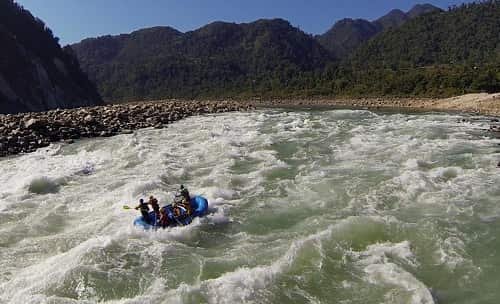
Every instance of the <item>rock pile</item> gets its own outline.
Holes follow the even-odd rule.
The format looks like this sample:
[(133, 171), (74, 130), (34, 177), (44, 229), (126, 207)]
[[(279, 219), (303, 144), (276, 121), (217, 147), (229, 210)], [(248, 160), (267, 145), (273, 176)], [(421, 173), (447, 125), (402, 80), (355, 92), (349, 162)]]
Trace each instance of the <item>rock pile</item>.
[(168, 124), (188, 116), (235, 111), (243, 111), (253, 109), (249, 103), (226, 101), (177, 101), (159, 101), (123, 104), (84, 108), (62, 110), (58, 109), (46, 112), (17, 114), (13, 115), (0, 115), (0, 157), (20, 153), (34, 152), (37, 148), (48, 146), (51, 142), (64, 141), (70, 142), (74, 139), (96, 137), (107, 137), (119, 134), (130, 133), (136, 129), (151, 127), (158, 128), (163, 128)]

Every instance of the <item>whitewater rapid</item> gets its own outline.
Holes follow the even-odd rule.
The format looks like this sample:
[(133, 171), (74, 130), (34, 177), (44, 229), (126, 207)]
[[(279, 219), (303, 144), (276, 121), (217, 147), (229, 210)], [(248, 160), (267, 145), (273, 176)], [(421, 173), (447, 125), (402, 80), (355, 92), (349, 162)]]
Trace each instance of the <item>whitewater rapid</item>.
[[(83, 140), (71, 145), (55, 144), (30, 154), (0, 159), (0, 303), (416, 303), (493, 303), (500, 295), (497, 290), (500, 242), (496, 239), (500, 229), (500, 193), (498, 168), (500, 141), (484, 131), (488, 126), (488, 118), (444, 113), (378, 113), (362, 110), (288, 110), (274, 109), (193, 117), (177, 122), (162, 130), (146, 129), (110, 138)], [(209, 201), (209, 214), (188, 226), (155, 231), (143, 231), (131, 225), (138, 212), (122, 209), (123, 204), (133, 206), (139, 198), (154, 195), (163, 203), (169, 202), (180, 184), (187, 185), (192, 194), (204, 195)]]

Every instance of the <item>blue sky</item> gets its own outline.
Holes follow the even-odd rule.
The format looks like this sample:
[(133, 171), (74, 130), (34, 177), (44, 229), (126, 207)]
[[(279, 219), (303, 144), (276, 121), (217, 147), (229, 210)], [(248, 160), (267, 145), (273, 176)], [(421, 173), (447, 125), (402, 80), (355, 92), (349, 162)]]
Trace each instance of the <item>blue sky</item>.
[(278, 17), (286, 19), (306, 32), (316, 34), (322, 33), (329, 29), (335, 21), (347, 17), (373, 20), (394, 8), (398, 8), (407, 11), (414, 5), (420, 3), (430, 3), (442, 8), (464, 2), (453, 0), (431, 0), (425, 1), (395, 0), (217, 0), (16, 0), (22, 5), (44, 21), (61, 40), (61, 44), (65, 44), (77, 42), (85, 38), (111, 34), (127, 33), (140, 28), (162, 25), (171, 26), (183, 32), (195, 29), (213, 21), (248, 22), (261, 18), (273, 18)]

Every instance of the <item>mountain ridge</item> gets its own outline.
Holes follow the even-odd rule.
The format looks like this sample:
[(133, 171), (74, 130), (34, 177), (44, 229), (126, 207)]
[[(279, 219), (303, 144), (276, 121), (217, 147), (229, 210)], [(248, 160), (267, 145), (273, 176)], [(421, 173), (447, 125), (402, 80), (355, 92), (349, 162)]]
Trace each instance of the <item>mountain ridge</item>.
[(360, 45), (382, 32), (402, 25), (409, 20), (413, 19), (425, 14), (441, 11), (441, 9), (430, 4), (417, 4), (411, 8), (407, 13), (399, 9), (394, 9), (375, 20), (371, 21), (364, 19), (354, 19), (357, 21), (352, 24), (346, 24), (345, 20), (354, 20), (347, 18), (338, 21), (325, 33), (316, 36), (317, 40), (327, 49), (337, 57), (342, 58), (346, 57)]
[(446, 12), (428, 4), (416, 5), (407, 12), (395, 10), (373, 21), (346, 18), (339, 21), (331, 28), (335, 35), (345, 38), (332, 47), (343, 47), (334, 53), (322, 44), (318, 36), (309, 35), (282, 18), (262, 19), (246, 23), (236, 23), (216, 21), (192, 31), (182, 32), (172, 27), (162, 26), (141, 29), (125, 34), (84, 39), (79, 43), (61, 48), (57, 39), (44, 23), (10, 0), (0, 0), (0, 108), (0, 112), (39, 111), (52, 108), (65, 108), (101, 104), (100, 94), (108, 101), (118, 101), (171, 98), (270, 98), (288, 98), (320, 96), (426, 96), (439, 97), (472, 92), (494, 92), (500, 89), (500, 0), (492, 0), (452, 7)]
[[(99, 86), (104, 97), (108, 100), (121, 99), (132, 95), (138, 99), (162, 97), (177, 97), (182, 96), (195, 97), (212, 90), (216, 96), (225, 92), (237, 91), (242, 87), (250, 91), (260, 91), (270, 87), (282, 87), (290, 85), (284, 82), (292, 75), (307, 74), (324, 68), (328, 62), (332, 60), (331, 55), (310, 35), (306, 34), (283, 19), (274, 19), (261, 19), (248, 23), (213, 22), (196, 30), (169, 36), (163, 35), (166, 29), (158, 29), (153, 40), (155, 44), (145, 44), (138, 42), (138, 35), (130, 35), (107, 36), (83, 41), (72, 46), (79, 58), (82, 67)], [(94, 64), (103, 58), (95, 58), (94, 54), (105, 53), (111, 48), (114, 53), (104, 63)], [(125, 88), (124, 92), (119, 92), (114, 88)], [(190, 86), (194, 90), (186, 90), (184, 86)], [(106, 44), (99, 45), (99, 41), (106, 41)], [(116, 72), (110, 76), (108, 72), (112, 70)], [(133, 75), (127, 72), (131, 70), (135, 71)], [(161, 52), (153, 51), (158, 48)]]
[[(314, 37), (304, 32), (282, 19), (261, 19), (248, 23), (214, 22), (195, 30), (183, 33), (171, 28), (145, 29), (137, 33), (91, 39), (72, 46), (81, 62), (82, 67), (97, 85), (106, 100), (131, 100), (173, 98), (279, 97), (338, 96), (426, 96), (439, 97), (481, 91), (495, 91), (500, 85), (500, 76), (493, 65), (500, 63), (500, 55), (494, 52), (500, 40), (496, 18), (500, 21), (499, 0), (455, 7), (445, 12), (433, 13), (434, 7), (423, 5), (414, 7), (406, 14), (419, 15), (398, 26), (391, 26), (381, 31), (380, 18), (372, 22), (360, 19), (343, 19), (336, 24), (339, 34), (344, 30), (346, 39), (340, 44), (344, 49), (336, 53), (331, 52)], [(395, 25), (401, 18), (401, 12), (393, 11), (381, 18), (395, 16)], [(483, 21), (482, 15), (491, 16)], [(110, 54), (107, 58), (99, 53)]]

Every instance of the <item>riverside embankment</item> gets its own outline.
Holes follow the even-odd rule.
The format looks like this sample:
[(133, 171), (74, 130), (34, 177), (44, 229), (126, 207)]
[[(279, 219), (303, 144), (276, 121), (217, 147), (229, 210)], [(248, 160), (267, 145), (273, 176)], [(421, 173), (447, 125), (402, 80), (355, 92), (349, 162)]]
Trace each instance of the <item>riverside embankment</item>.
[(197, 115), (235, 111), (244, 111), (252, 108), (249, 103), (226, 101), (171, 101), (157, 101), (122, 104), (76, 109), (54, 110), (46, 112), (30, 113), (24, 113), (13, 115), (0, 115), (0, 157), (20, 153), (34, 152), (37, 148), (48, 146), (51, 142), (66, 141), (70, 142), (76, 139), (98, 137), (110, 137), (118, 134), (129, 133), (133, 130), (150, 127), (163, 128), (171, 123), (190, 116)]
[(340, 106), (340, 107), (377, 109), (382, 108), (395, 108), (410, 109), (428, 111), (441, 111), (460, 112), (487, 115), (500, 116), (500, 93), (491, 94), (485, 93), (477, 93), (473, 94), (469, 94), (447, 98), (401, 98), (391, 97), (369, 98), (324, 98), (300, 99), (256, 100), (255, 104), (266, 107), (302, 107), (306, 106), (317, 107)]
[[(99, 137), (108, 137), (125, 133), (130, 133), (134, 130), (150, 127), (163, 128), (168, 124), (190, 116), (197, 115), (235, 111), (244, 111), (260, 107), (336, 107), (379, 109), (388, 108), (435, 111), (463, 112), (484, 115), (500, 116), (500, 93), (492, 94), (481, 93), (459, 96), (445, 99), (415, 98), (383, 98), (293, 99), (234, 101), (189, 101), (171, 100), (140, 102), (85, 108), (58, 110), (36, 113), (25, 113), (13, 115), (0, 115), (0, 157), (14, 154), (32, 152), (41, 147), (45, 147), (53, 142), (64, 141), (71, 142), (76, 139)], [(489, 131), (500, 132), (500, 126), (494, 117)]]

